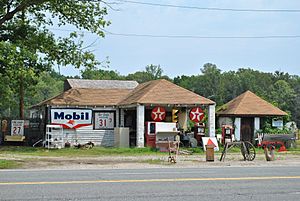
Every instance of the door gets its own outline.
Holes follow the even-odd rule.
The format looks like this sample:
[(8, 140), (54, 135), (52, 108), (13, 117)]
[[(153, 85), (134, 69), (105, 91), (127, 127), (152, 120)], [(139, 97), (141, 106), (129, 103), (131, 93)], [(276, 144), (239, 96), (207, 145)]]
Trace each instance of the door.
[(254, 134), (254, 118), (241, 118), (241, 141), (248, 141), (252, 143)]

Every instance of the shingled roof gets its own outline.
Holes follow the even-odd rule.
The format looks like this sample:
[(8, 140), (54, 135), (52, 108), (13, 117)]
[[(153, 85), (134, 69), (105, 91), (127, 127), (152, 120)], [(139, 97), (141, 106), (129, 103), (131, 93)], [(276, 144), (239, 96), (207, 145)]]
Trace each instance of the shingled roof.
[(54, 97), (44, 101), (33, 107), (45, 105), (49, 105), (70, 106), (115, 106), (130, 93), (131, 90), (127, 89), (80, 89), (72, 88)]
[(132, 91), (128, 95), (124, 100), (119, 103), (119, 105), (143, 104), (150, 104), (165, 105), (169, 104), (190, 105), (200, 105), (204, 104), (208, 105), (215, 104), (214, 102), (195, 93), (190, 91), (164, 79), (159, 79), (161, 80), (156, 80), (147, 82), (139, 85)]
[[(112, 80), (112, 83), (108, 80), (83, 80), (79, 81), (72, 79), (67, 81), (72, 88), (68, 89), (59, 95), (44, 101), (32, 107), (47, 105), (72, 106), (116, 106), (121, 105), (121, 106), (141, 104), (173, 105), (208, 105), (215, 104), (214, 102), (179, 86), (163, 79), (151, 81), (138, 85), (134, 89), (132, 88), (135, 84), (135, 81), (118, 81)], [(125, 85), (121, 86), (122, 82)], [(101, 83), (101, 86), (97, 85)]]
[(66, 82), (69, 86), (68, 88), (77, 88), (96, 89), (133, 89), (138, 86), (138, 82), (134, 81), (120, 80), (97, 80), (79, 79), (67, 79)]
[(264, 100), (249, 90), (235, 98), (222, 106), (217, 112), (218, 117), (219, 116), (283, 116), (287, 115), (287, 113), (274, 106), (268, 102)]

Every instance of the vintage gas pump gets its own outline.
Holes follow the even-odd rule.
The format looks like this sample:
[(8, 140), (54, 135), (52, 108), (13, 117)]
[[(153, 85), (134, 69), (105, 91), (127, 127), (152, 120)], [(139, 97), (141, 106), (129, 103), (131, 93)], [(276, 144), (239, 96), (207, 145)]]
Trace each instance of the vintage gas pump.
[(145, 131), (146, 145), (148, 147), (155, 148), (156, 146), (156, 122), (146, 122), (145, 128), (146, 132)]
[(197, 141), (197, 145), (200, 146), (202, 146), (202, 137), (205, 137), (205, 124), (203, 123), (198, 123), (194, 125), (194, 137)]
[(234, 138), (234, 130), (232, 126), (230, 125), (223, 125), (222, 128), (222, 144), (224, 144), (228, 142), (232, 142)]

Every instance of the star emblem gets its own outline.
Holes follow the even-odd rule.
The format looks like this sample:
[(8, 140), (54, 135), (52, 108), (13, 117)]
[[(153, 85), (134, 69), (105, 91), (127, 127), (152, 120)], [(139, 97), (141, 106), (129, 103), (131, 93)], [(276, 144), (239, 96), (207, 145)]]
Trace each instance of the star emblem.
[(203, 119), (204, 115), (203, 110), (201, 108), (197, 107), (198, 108), (193, 108), (190, 113), (190, 115), (189, 115), (191, 120), (195, 122), (199, 122)]
[(164, 119), (166, 115), (165, 109), (161, 107), (157, 107), (152, 110), (152, 114), (151, 115), (153, 120), (156, 121), (160, 121), (164, 120)]

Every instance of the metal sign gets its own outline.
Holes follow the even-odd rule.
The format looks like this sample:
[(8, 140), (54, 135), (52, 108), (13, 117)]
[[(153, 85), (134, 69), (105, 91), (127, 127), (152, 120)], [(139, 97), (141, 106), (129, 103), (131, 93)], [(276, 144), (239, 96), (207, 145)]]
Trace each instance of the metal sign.
[(24, 134), (24, 120), (12, 120), (11, 123), (11, 136), (23, 136)]
[(190, 120), (196, 123), (197, 123), (201, 122), (204, 116), (204, 114), (203, 110), (199, 107), (194, 107), (196, 108), (192, 108), (189, 114), (189, 116)]
[(90, 126), (92, 123), (92, 110), (88, 109), (51, 109), (51, 124), (56, 125), (62, 125), (64, 129), (65, 128), (70, 129), (74, 129), (86, 126)]
[(282, 128), (283, 126), (283, 120), (281, 119), (273, 118), (272, 121), (272, 125), (273, 127), (277, 127)]
[(162, 107), (161, 107), (158, 106), (154, 108), (151, 113), (151, 116), (154, 121), (159, 122), (165, 119), (166, 115), (166, 110)]
[(206, 150), (206, 145), (210, 145), (214, 147), (214, 151), (219, 151), (219, 148), (218, 143), (216, 137), (202, 137), (203, 148), (205, 152)]
[(95, 129), (113, 129), (114, 127), (114, 112), (95, 112)]

